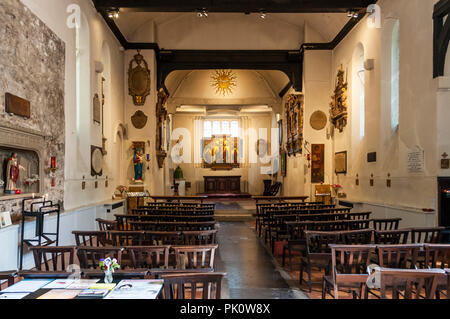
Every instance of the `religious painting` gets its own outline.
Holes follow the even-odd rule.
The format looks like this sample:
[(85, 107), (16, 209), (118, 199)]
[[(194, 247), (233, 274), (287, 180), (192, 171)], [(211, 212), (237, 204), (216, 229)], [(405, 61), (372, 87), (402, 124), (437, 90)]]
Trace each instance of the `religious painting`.
[(303, 94), (292, 94), (288, 96), (286, 104), (287, 133), (287, 141), (286, 148), (289, 155), (294, 155), (297, 153), (302, 153), (303, 137), (303, 120), (304, 98)]
[[(136, 106), (142, 106), (145, 104), (146, 98), (150, 93), (150, 71), (147, 63), (144, 58), (140, 53), (140, 49), (138, 52), (130, 62), (129, 67), (128, 73), (129, 95), (133, 96), (133, 101)], [(134, 63), (137, 65), (133, 68)]]
[(280, 164), (281, 176), (286, 177), (287, 175), (287, 155), (286, 151), (282, 150), (280, 154)]
[(342, 151), (344, 152), (339, 152), (335, 153), (335, 171), (336, 175), (341, 174), (346, 174), (347, 172), (347, 151)]
[(332, 101), (330, 104), (330, 119), (334, 126), (341, 132), (343, 132), (343, 128), (346, 126), (347, 122), (348, 113), (347, 112), (347, 90), (348, 84), (346, 79), (344, 83), (344, 71), (341, 64), (338, 71), (334, 93), (331, 97)]
[(324, 183), (325, 171), (324, 155), (324, 151), (325, 145), (323, 144), (312, 144), (311, 151), (311, 183)]
[(203, 165), (204, 168), (221, 169), (230, 169), (239, 167), (239, 161), (241, 154), (242, 144), (242, 140), (237, 137), (232, 137), (228, 135), (214, 135), (209, 139), (203, 139), (202, 151)]
[(144, 162), (145, 146), (145, 142), (134, 142), (132, 143), (133, 155), (132, 160), (134, 168), (134, 175), (133, 182), (136, 183), (142, 183), (143, 181), (143, 170)]

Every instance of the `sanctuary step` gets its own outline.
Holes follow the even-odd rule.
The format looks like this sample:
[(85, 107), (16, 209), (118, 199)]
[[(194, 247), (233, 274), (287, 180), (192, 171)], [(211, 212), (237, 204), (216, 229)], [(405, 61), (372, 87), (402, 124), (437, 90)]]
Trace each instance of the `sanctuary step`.
[(216, 221), (250, 221), (254, 220), (254, 216), (256, 209), (254, 201), (238, 200), (232, 200), (218, 200), (214, 202), (216, 206), (215, 213), (214, 217)]

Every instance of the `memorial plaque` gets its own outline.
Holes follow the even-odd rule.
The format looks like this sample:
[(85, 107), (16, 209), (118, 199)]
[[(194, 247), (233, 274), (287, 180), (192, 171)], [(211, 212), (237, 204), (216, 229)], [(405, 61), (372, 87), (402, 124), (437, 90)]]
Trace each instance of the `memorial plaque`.
[(411, 173), (419, 173), (424, 171), (424, 151), (411, 151), (410, 153), (409, 151), (407, 155), (408, 159), (408, 164), (407, 162), (408, 168), (408, 172)]
[(30, 102), (26, 100), (6, 92), (5, 97), (5, 109), (6, 113), (10, 113), (27, 118), (30, 118)]

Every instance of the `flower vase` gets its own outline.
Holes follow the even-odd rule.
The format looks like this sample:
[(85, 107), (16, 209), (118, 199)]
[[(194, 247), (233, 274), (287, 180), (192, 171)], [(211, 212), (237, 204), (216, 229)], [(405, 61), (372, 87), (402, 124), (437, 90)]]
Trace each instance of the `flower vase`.
[(105, 271), (104, 283), (107, 283), (108, 284), (113, 282), (113, 272), (110, 270), (106, 270), (108, 271)]

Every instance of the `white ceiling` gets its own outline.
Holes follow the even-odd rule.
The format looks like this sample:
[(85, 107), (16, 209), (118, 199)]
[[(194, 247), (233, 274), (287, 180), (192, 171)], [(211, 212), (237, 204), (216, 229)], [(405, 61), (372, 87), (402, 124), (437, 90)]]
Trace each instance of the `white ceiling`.
[[(324, 42), (330, 42), (348, 21), (349, 19), (345, 13), (278, 13), (268, 14), (265, 20), (262, 19), (255, 13), (248, 15), (241, 13), (210, 13), (208, 18), (197, 18), (195, 13), (181, 13), (121, 12), (119, 18), (115, 20), (117, 25), (127, 40), (132, 42), (136, 32), (142, 32), (141, 27), (152, 22), (159, 31), (158, 32), (163, 34), (163, 30), (173, 23), (177, 24), (180, 19), (190, 19), (204, 23), (209, 23), (214, 28), (213, 24), (220, 20), (228, 20), (235, 24), (237, 20), (242, 22), (243, 26), (249, 26), (244, 22), (249, 21), (252, 23), (265, 23), (273, 28), (276, 23), (284, 28), (298, 29), (303, 30), (305, 23), (315, 30), (320, 35)], [(196, 32), (193, 28), (190, 32)], [(166, 49), (174, 49), (167, 46)], [(295, 46), (299, 47), (300, 43)]]

